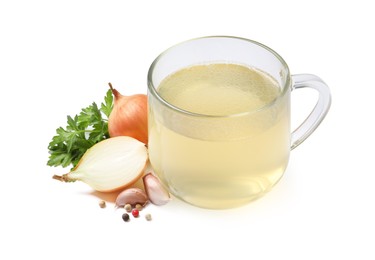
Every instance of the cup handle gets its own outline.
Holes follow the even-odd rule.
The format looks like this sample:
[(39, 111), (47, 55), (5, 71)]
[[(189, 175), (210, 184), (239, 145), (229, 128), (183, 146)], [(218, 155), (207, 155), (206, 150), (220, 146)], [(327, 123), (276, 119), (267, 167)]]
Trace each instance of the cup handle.
[(297, 129), (292, 132), (291, 139), (291, 151), (299, 145), (311, 135), (319, 125), (325, 117), (329, 110), (331, 103), (331, 96), (329, 88), (320, 78), (314, 75), (310, 74), (298, 74), (296, 75), (292, 75), (293, 82), (292, 91), (296, 89), (306, 88), (306, 87), (314, 89), (319, 92), (319, 97), (317, 102), (314, 108), (310, 114), (305, 120)]

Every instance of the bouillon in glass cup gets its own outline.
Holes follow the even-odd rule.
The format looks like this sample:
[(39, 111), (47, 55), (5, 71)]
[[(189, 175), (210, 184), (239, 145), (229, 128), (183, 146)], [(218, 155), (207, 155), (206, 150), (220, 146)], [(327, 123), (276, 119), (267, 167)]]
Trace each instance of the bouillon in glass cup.
[[(150, 67), (148, 76), (149, 128), (149, 158), (154, 171), (173, 195), (193, 205), (205, 208), (220, 209), (241, 206), (265, 194), (280, 180), (288, 164), (290, 151), (306, 139), (317, 127), (328, 112), (331, 100), (329, 89), (319, 77), (309, 74), (291, 75), (286, 63), (276, 52), (260, 43), (243, 38), (223, 36), (214, 36), (194, 39), (180, 43), (168, 49), (157, 57)], [(301, 126), (292, 132), (290, 125), (290, 95), (293, 90), (307, 87), (319, 91), (319, 99), (314, 109)]]

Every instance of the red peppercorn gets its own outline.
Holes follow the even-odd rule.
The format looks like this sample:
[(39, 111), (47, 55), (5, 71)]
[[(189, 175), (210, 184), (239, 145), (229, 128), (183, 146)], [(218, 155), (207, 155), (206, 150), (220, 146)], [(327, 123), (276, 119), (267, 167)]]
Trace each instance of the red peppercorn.
[(132, 212), (133, 217), (137, 218), (139, 215), (139, 210), (137, 209), (133, 209)]

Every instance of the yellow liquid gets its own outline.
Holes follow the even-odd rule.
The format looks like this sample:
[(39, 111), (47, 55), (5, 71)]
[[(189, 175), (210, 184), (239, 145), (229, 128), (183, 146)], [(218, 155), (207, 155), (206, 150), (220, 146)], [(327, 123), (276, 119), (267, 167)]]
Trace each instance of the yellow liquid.
[(239, 64), (219, 64), (198, 65), (182, 69), (164, 79), (158, 87), (158, 94), (170, 104), (183, 110), (207, 116), (190, 116), (151, 102), (149, 121), (149, 153), (151, 163), (155, 171), (174, 195), (194, 205), (206, 208), (228, 208), (240, 206), (263, 195), (280, 179), (286, 167), (290, 151), (289, 106), (289, 94), (280, 97), (280, 87), (274, 79), (264, 72), (240, 65)]

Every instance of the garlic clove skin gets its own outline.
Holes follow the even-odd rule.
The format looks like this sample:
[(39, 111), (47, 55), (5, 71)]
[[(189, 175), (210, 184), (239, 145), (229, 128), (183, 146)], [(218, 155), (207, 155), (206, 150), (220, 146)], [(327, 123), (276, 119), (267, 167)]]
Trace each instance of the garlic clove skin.
[(142, 190), (138, 188), (130, 188), (121, 192), (117, 197), (115, 202), (115, 206), (118, 207), (123, 207), (127, 204), (129, 204), (133, 206), (137, 204), (144, 206), (147, 204), (148, 200), (147, 194)]
[(163, 187), (160, 181), (156, 176), (151, 173), (147, 173), (143, 178), (143, 181), (145, 189), (145, 190), (150, 201), (151, 202), (156, 205), (164, 205), (170, 201), (171, 200), (169, 192)]

